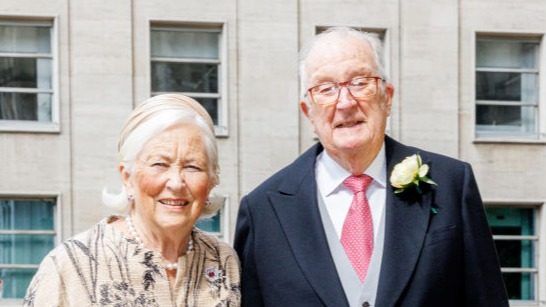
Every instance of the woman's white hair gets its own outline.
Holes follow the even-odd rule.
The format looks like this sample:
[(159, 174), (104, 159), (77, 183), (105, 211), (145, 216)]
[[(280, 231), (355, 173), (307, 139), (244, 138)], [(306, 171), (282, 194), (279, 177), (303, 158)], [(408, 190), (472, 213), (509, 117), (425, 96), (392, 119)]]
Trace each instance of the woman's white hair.
[[(209, 178), (213, 181), (209, 185), (214, 188), (219, 182), (219, 174), (218, 153), (213, 123), (207, 111), (195, 100), (186, 96), (178, 94), (163, 94), (147, 99), (135, 108), (129, 116), (121, 132), (118, 144), (119, 160), (124, 163), (126, 172), (132, 173), (136, 158), (148, 141), (161, 132), (174, 125), (181, 123), (191, 123), (200, 128), (208, 159)], [(116, 194), (103, 190), (102, 199), (105, 205), (119, 211), (127, 211), (131, 202), (125, 188), (122, 184), (121, 192)], [(221, 203), (212, 203), (208, 202), (204, 209), (201, 217), (210, 217), (221, 207)]]
[(333, 43), (333, 40), (342, 38), (354, 38), (370, 46), (373, 53), (374, 62), (377, 69), (377, 73), (386, 81), (388, 80), (388, 76), (384, 66), (382, 44), (377, 34), (361, 31), (348, 27), (331, 27), (317, 35), (307, 44), (301, 49), (300, 54), (299, 68), (301, 92), (303, 98), (306, 95), (308, 78), (307, 73), (307, 59), (311, 51), (317, 48), (323, 48)]

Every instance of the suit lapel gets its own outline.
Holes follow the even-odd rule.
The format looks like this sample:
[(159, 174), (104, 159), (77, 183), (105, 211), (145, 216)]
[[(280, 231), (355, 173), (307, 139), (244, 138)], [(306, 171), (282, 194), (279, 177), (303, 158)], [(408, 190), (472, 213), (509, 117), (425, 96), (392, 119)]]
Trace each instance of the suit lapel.
[(287, 181), (283, 183), (278, 192), (273, 192), (268, 195), (271, 204), (279, 220), (295, 258), (309, 283), (325, 305), (335, 307), (348, 306), (348, 304), (331, 255), (322, 223), (316, 197), (317, 195), (314, 166), (316, 157), (323, 148), (318, 145), (310, 149), (296, 161), (291, 169), (295, 169)]
[[(386, 193), (386, 218), (384, 247), (378, 291), (376, 301), (376, 306), (394, 306), (408, 283), (416, 265), (422, 248), (430, 217), (432, 196), (430, 191), (421, 195), (419, 199), (411, 200), (394, 194), (392, 186), (388, 182)], [(416, 149), (409, 148), (387, 137), (386, 142), (387, 168), (387, 177), (388, 179), (395, 165), (408, 156), (417, 153)]]

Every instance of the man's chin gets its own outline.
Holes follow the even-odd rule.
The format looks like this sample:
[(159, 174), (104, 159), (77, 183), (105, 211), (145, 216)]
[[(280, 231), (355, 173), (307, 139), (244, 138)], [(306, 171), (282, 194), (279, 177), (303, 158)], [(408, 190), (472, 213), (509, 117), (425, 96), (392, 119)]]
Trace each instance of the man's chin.
[(351, 151), (356, 150), (367, 147), (370, 142), (369, 138), (365, 137), (361, 134), (350, 134), (346, 135), (341, 135), (335, 138), (333, 143), (335, 147), (336, 147), (338, 151)]

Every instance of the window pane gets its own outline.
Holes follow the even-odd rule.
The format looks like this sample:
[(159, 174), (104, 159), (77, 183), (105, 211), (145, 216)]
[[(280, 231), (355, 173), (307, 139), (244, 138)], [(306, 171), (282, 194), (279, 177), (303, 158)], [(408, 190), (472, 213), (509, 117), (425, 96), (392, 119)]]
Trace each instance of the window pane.
[(476, 79), (476, 95), (478, 100), (504, 100), (521, 101), (521, 74), (517, 73), (491, 72), (477, 72)]
[(520, 127), (522, 123), (521, 118), (521, 107), (517, 106), (500, 106), (482, 105), (478, 105), (476, 117), (478, 125), (503, 126), (503, 125)]
[(54, 235), (24, 235), (14, 234), (12, 235), (0, 235), (0, 263), (5, 264), (39, 264), (40, 262), (54, 246)]
[(0, 119), (5, 120), (28, 120), (44, 122), (51, 122), (51, 112), (52, 94), (13, 93), (6, 93), (0, 93)]
[(211, 117), (215, 126), (218, 124), (218, 100), (220, 99), (212, 98), (201, 98), (191, 97), (196, 100), (201, 103), (201, 104), (207, 111)]
[(534, 258), (534, 247), (535, 241), (531, 240), (495, 240), (496, 248), (499, 256), (501, 267), (514, 268), (531, 268), (535, 267)]
[(15, 87), (28, 88), (51, 89), (52, 83), (51, 59), (22, 58), (4, 57), (0, 57), (0, 87)]
[(536, 276), (535, 273), (502, 273), (503, 277), (508, 293), (509, 299), (514, 300), (535, 300), (535, 280)]
[(191, 92), (214, 93), (218, 92), (218, 64), (177, 63), (152, 62), (152, 91), (157, 92)]
[(538, 84), (538, 79), (536, 74), (527, 74), (500, 72), (476, 72), (476, 99), (481, 100), (518, 101), (530, 102), (536, 104), (537, 100)]
[(197, 227), (202, 230), (208, 232), (217, 233), (221, 233), (221, 229), (220, 210), (217, 214), (210, 218), (202, 219), (198, 220), (196, 224)]
[(535, 233), (534, 219), (535, 213), (535, 209), (531, 208), (498, 207), (488, 207), (486, 210), (489, 223), (493, 234), (496, 235), (534, 235)]
[(151, 43), (152, 57), (192, 58), (207, 59), (219, 59), (219, 32), (203, 32), (187, 30), (151, 29)]
[(0, 25), (0, 52), (13, 53), (51, 53), (51, 27), (45, 27)]
[(0, 269), (0, 278), (3, 282), (3, 292), (0, 287), (0, 298), (22, 298), (25, 296), (26, 290), (32, 278), (36, 272), (36, 269)]
[(0, 200), (0, 230), (54, 230), (54, 223), (53, 221), (55, 200)]
[(513, 68), (517, 69), (522, 68), (536, 68), (537, 64), (537, 57), (538, 43), (532, 42), (524, 42), (516, 40), (488, 40), (485, 39), (477, 41), (477, 58), (476, 62), (478, 67), (501, 68)]

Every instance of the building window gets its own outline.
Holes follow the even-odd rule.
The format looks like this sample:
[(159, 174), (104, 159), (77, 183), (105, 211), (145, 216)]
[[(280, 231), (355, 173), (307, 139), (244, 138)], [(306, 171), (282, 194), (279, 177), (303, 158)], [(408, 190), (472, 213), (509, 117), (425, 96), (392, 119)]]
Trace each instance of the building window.
[(220, 206), (220, 210), (213, 216), (199, 219), (196, 224), (196, 227), (208, 233), (227, 240), (229, 238), (228, 229), (229, 220), (228, 219), (228, 213), (229, 211), (227, 201), (227, 196), (214, 196), (210, 198), (211, 202)]
[(7, 22), (0, 22), (0, 123), (13, 125), (18, 122), (40, 122), (51, 123), (53, 119), (52, 107), (54, 98), (53, 83), (52, 27), (50, 23), (43, 24)]
[(517, 39), (486, 37), (478, 37), (476, 45), (476, 133), (478, 137), (485, 137), (489, 136), (537, 138), (539, 134), (538, 112), (539, 100), (539, 41), (534, 39)]
[(502, 273), (509, 296), (510, 300), (536, 301), (538, 270), (537, 268), (538, 242), (537, 208), (525, 208), (517, 207), (499, 206), (499, 207), (487, 207), (487, 216), (493, 235), (500, 261)]
[(0, 199), (0, 276), (2, 288), (0, 290), (0, 298), (23, 298), (27, 288), (41, 261), (54, 246), (56, 237), (54, 215), (56, 203), (54, 199), (5, 199)]
[(156, 95), (169, 92), (178, 92), (193, 98), (200, 102), (208, 112), (213, 120), (218, 134), (225, 133), (226, 123), (225, 96), (222, 92), (222, 77), (225, 70), (222, 61), (222, 32), (220, 28), (194, 27), (170, 27), (156, 26), (151, 28), (151, 89), (152, 95)]

